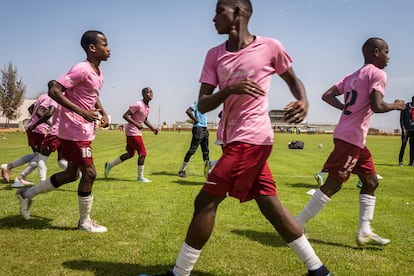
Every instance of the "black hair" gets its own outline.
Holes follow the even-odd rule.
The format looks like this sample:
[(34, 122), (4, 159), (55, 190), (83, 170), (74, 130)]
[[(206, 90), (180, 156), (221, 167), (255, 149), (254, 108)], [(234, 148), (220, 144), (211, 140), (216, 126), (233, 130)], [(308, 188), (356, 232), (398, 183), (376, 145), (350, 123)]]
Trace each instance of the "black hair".
[(365, 41), (365, 42), (362, 47), (362, 51), (364, 55), (364, 57), (368, 57), (372, 52), (375, 48), (379, 48), (385, 43), (386, 43), (384, 39), (376, 37), (372, 37)]
[(94, 30), (88, 30), (90, 31), (86, 31), (82, 36), (81, 41), (81, 45), (85, 52), (88, 53), (88, 49), (90, 44), (96, 45), (98, 35), (100, 35), (104, 36), (104, 34), (102, 32)]

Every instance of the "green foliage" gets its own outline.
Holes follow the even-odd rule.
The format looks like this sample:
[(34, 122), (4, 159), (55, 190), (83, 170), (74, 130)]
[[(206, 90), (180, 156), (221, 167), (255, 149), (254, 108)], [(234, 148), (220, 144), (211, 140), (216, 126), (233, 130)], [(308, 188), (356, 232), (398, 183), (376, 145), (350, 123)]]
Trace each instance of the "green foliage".
[(0, 93), (0, 108), (2, 115), (6, 117), (7, 121), (16, 119), (19, 115), (18, 111), (23, 102), (26, 88), (22, 80), (18, 78), (17, 70), (14, 66), (10, 63), (1, 70), (2, 78), (1, 76)]
[[(125, 137), (123, 132), (115, 131), (99, 131), (93, 145), (93, 153), (97, 174), (93, 192), (95, 200), (91, 216), (110, 229), (107, 233), (99, 234), (84, 233), (76, 229), (78, 217), (77, 194), (77, 183), (67, 184), (55, 191), (37, 196), (34, 200), (31, 210), (32, 217), (28, 222), (20, 216), (15, 191), (10, 185), (0, 184), (0, 257), (2, 261), (0, 275), (138, 275), (142, 273), (161, 273), (172, 268), (181, 246), (193, 211), (193, 202), (204, 180), (202, 157), (200, 149), (193, 155), (187, 170), (188, 177), (183, 179), (176, 176), (191, 141), (191, 131), (161, 132), (156, 136), (149, 132), (143, 132), (148, 155), (145, 164), (145, 175), (152, 183), (137, 183), (137, 156), (113, 168), (107, 180), (103, 176), (105, 161), (111, 161), (125, 151)], [(377, 202), (373, 226), (378, 233), (392, 240), (391, 244), (384, 248), (375, 247), (357, 248), (355, 240), (358, 223), (358, 196), (357, 179), (354, 175), (318, 216), (309, 222), (307, 230), (310, 236), (310, 241), (321, 260), (337, 275), (414, 275), (412, 251), (414, 247), (414, 167), (398, 167), (397, 160), (400, 143), (400, 137), (368, 136), (368, 146), (373, 154), (378, 173), (383, 176), (377, 194)], [(241, 204), (233, 198), (227, 198), (219, 207), (214, 231), (195, 266), (193, 275), (209, 276), (214, 275), (303, 275), (307, 271), (304, 266), (260, 213), (254, 201)], [(269, 163), (277, 184), (279, 196), (282, 202), (294, 215), (298, 214), (311, 197), (305, 193), (316, 186), (312, 175), (320, 169), (333, 147), (332, 135), (298, 135), (277, 133)], [(25, 132), (0, 133), (0, 163), (10, 162), (29, 152)], [(287, 145), (292, 139), (306, 142), (304, 150), (289, 150)], [(54, 153), (48, 161), (48, 175), (60, 170)], [(221, 150), (211, 142), (211, 159), (219, 158)], [(24, 168), (12, 169), (10, 175), (12, 179)], [(35, 182), (38, 176), (36, 172), (27, 179)], [(210, 132), (210, 136), (213, 141), (216, 133)]]

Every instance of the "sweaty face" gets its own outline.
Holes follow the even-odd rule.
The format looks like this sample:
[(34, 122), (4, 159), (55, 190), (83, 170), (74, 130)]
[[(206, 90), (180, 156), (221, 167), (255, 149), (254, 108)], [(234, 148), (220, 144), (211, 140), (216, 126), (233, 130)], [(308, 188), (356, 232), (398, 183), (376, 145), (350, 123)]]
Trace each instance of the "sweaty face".
[(213, 21), (215, 24), (216, 29), (219, 34), (229, 34), (232, 29), (234, 18), (234, 8), (227, 1), (223, 0), (219, 0), (217, 3), (216, 8), (216, 13), (214, 19), (213, 17)]

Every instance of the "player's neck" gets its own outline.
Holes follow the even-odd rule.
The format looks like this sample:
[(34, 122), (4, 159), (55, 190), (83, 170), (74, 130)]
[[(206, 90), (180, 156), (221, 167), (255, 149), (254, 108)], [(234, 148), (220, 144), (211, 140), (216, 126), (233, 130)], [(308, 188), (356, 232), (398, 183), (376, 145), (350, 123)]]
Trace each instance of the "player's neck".
[(245, 32), (236, 32), (232, 34), (229, 35), (229, 38), (226, 44), (226, 50), (230, 52), (236, 52), (241, 50), (247, 47), (252, 43), (253, 43), (256, 38), (256, 37), (247, 31)]

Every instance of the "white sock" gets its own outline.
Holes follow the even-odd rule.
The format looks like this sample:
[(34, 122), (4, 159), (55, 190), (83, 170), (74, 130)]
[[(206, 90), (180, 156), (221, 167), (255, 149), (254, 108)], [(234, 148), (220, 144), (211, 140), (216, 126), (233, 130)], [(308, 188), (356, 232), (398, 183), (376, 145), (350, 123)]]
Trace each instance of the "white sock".
[(41, 154), (39, 154), (38, 166), (38, 170), (39, 176), (40, 181), (42, 181), (46, 180), (47, 174), (47, 165), (46, 165), (48, 158), (48, 156)]
[(323, 264), (315, 253), (312, 247), (304, 234), (302, 236), (295, 240), (289, 243), (288, 244), (288, 245), (295, 253), (303, 263), (304, 263), (308, 270), (315, 270), (321, 267)]
[(188, 162), (183, 162), (182, 166), (180, 170), (181, 171), (185, 171), (186, 168), (188, 164)]
[(82, 224), (86, 222), (91, 220), (90, 217), (90, 213), (92, 208), (93, 202), (93, 197), (94, 196), (90, 195), (86, 197), (84, 197), (78, 196), (79, 213), (80, 219), (80, 224)]
[(40, 182), (40, 183), (25, 190), (23, 196), (28, 199), (32, 199), (34, 197), (39, 194), (48, 192), (53, 190), (56, 189), (51, 183), (50, 178), (49, 178), (44, 181)]
[(60, 159), (59, 161), (58, 159), (58, 166), (63, 169), (64, 169), (65, 171), (68, 166), (68, 161), (64, 159)]
[(198, 250), (193, 248), (184, 242), (180, 251), (180, 253), (176, 261), (176, 264), (173, 270), (173, 274), (176, 276), (189, 276), (197, 260), (201, 253), (201, 250)]
[(14, 168), (18, 167), (24, 164), (29, 162), (30, 161), (34, 158), (36, 154), (34, 152), (26, 155), (25, 155), (9, 164), (7, 164), (7, 169), (10, 170)]
[(144, 165), (138, 165), (138, 178), (142, 178), (144, 174)]
[(318, 211), (319, 213), (331, 199), (327, 196), (319, 189), (317, 189), (311, 199), (307, 204), (299, 215), (296, 219), (302, 228), (305, 228), (307, 221), (317, 215)]
[(113, 167), (123, 162), (122, 161), (120, 158), (121, 157), (117, 157), (116, 159), (109, 163), (111, 167)]
[(373, 219), (375, 206), (376, 197), (371, 195), (365, 194), (360, 194), (359, 197), (360, 210), (359, 213), (359, 229), (358, 234), (360, 235), (364, 235), (371, 234), (372, 232), (370, 224), (371, 220)]

